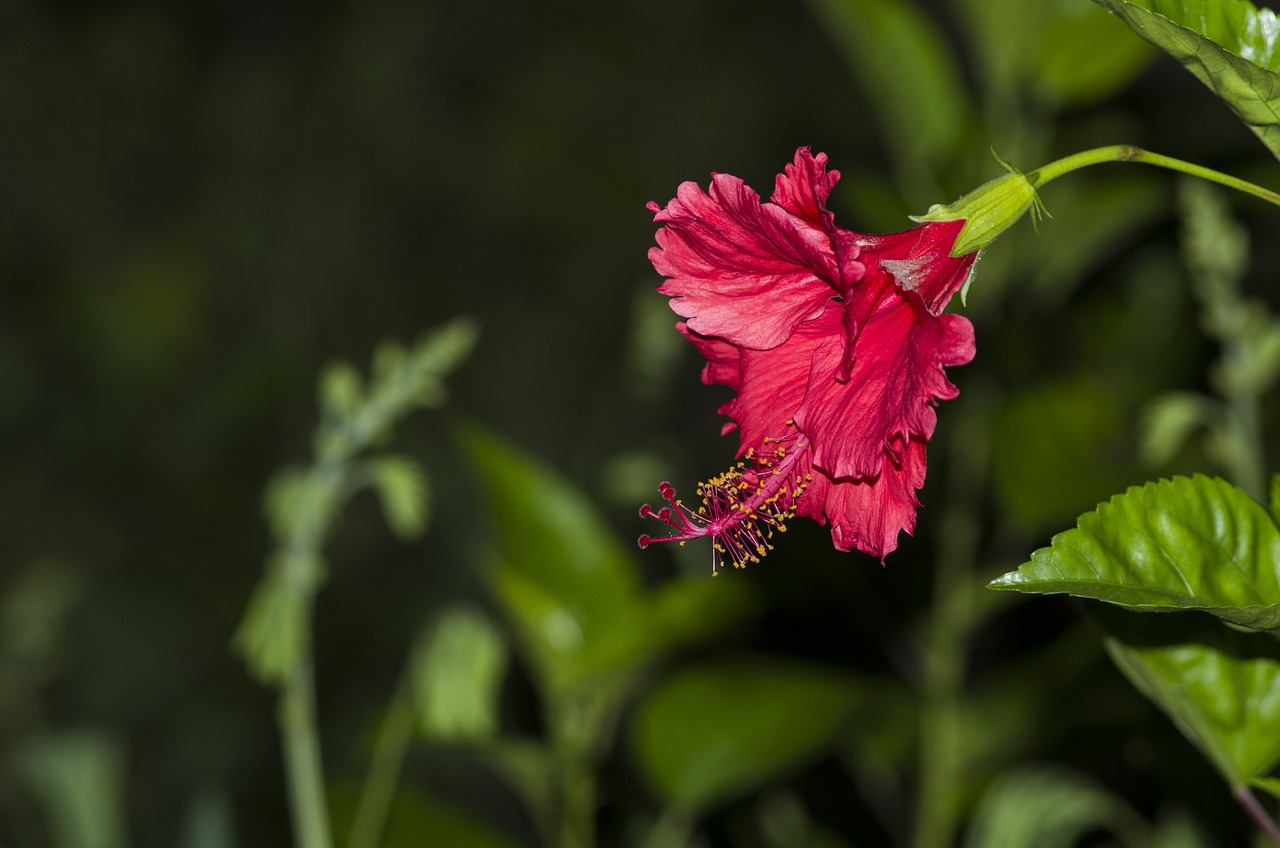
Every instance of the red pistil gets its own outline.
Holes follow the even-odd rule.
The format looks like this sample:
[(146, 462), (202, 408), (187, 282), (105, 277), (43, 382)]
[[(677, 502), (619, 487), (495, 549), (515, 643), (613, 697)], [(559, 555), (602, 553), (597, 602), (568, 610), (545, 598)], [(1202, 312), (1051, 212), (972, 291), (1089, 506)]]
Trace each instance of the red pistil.
[(675, 534), (657, 538), (644, 534), (637, 540), (642, 549), (654, 542), (685, 541), (705, 536), (713, 540), (712, 566), (714, 575), (726, 557), (736, 568), (744, 567), (748, 562), (757, 563), (773, 547), (771, 541), (774, 531), (785, 532), (785, 521), (795, 516), (795, 501), (802, 495), (810, 479), (808, 475), (802, 476), (795, 470), (801, 456), (807, 452), (809, 445), (805, 437), (792, 437), (785, 439), (765, 439), (767, 454), (750, 451), (733, 468), (698, 485), (696, 492), (704, 503), (695, 511), (684, 505), (668, 481), (660, 485), (660, 493), (669, 505), (656, 510), (647, 503), (640, 508), (640, 516), (659, 519), (675, 530)]

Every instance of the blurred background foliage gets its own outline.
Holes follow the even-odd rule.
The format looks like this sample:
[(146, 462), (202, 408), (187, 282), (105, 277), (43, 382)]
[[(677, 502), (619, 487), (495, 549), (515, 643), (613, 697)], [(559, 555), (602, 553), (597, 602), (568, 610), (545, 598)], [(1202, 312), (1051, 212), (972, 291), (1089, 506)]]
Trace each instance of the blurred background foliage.
[[(1275, 160), (1205, 88), (1087, 0), (812, 0), (808, 3), (621, 2), (34, 3), (0, 6), (0, 432), (8, 449), (0, 490), (0, 845), (64, 848), (268, 846), (290, 841), (273, 694), (254, 681), (228, 647), (272, 542), (261, 493), (278, 468), (306, 463), (316, 414), (316, 375), (335, 358), (363, 363), (383, 338), (409, 339), (462, 313), (481, 329), (473, 355), (451, 378), (448, 407), (404, 419), (387, 447), (430, 480), (430, 513), (409, 511), (418, 471), (387, 518), (428, 532), (406, 543), (388, 533), (376, 493), (355, 494), (332, 529), (313, 621), (319, 710), (336, 832), (346, 837), (371, 757), (396, 749), (403, 758), (382, 844), (854, 845), (1007, 845), (1052, 826), (1061, 844), (1242, 844), (1250, 829), (1206, 762), (1111, 668), (1090, 625), (1066, 599), (1021, 601), (980, 589), (1110, 493), (1163, 473), (1222, 469), (1213, 449), (1193, 440), (1142, 455), (1137, 422), (1157, 396), (1205, 390), (1217, 347), (1202, 331), (1180, 243), (1172, 176), (1149, 169), (1095, 168), (1045, 190), (1051, 219), (1007, 233), (983, 258), (965, 312), (977, 324), (978, 359), (953, 373), (962, 396), (942, 409), (918, 531), (886, 564), (832, 550), (825, 529), (798, 522), (764, 564), (710, 581), (707, 549), (633, 550), (638, 507), (664, 478), (685, 486), (723, 468), (734, 450), (714, 412), (724, 393), (699, 385), (697, 356), (678, 336), (645, 255), (655, 230), (644, 204), (719, 169), (765, 192), (800, 144), (827, 152), (844, 177), (830, 201), (843, 227), (888, 232), (998, 173), (990, 148), (1025, 169), (1086, 147), (1125, 141), (1278, 186)], [(1275, 306), (1276, 211), (1233, 197), (1230, 205), (1253, 250), (1239, 288)], [(1026, 815), (1027, 790), (1062, 802), (1040, 818)]]

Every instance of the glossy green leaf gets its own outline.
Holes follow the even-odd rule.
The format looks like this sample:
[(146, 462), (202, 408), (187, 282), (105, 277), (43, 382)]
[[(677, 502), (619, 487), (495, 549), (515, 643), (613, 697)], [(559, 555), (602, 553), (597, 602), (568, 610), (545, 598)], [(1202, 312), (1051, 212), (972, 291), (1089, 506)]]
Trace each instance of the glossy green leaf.
[(1104, 609), (1099, 616), (1111, 634), (1105, 642), (1109, 655), (1130, 681), (1165, 712), (1223, 775), (1233, 790), (1267, 775), (1280, 761), (1280, 645), (1265, 635), (1238, 632), (1204, 617), (1154, 618)]
[(939, 27), (915, 5), (897, 0), (812, 0), (815, 11), (830, 37), (842, 51), (892, 137), (893, 148), (903, 154), (903, 165), (943, 164), (961, 139), (969, 117), (968, 96), (962, 85), (962, 70)]
[(1247, 0), (1094, 0), (1120, 18), (1146, 40), (1166, 51), (1226, 102), (1275, 155), (1280, 158), (1280, 22), (1270, 9), (1259, 9)]
[(1198, 475), (1192, 478), (1178, 477), (1131, 489), (1079, 518), (1079, 527), (1054, 536), (1050, 546), (1036, 551), (1028, 563), (988, 584), (991, 588), (1041, 594), (1066, 593), (1145, 611), (1204, 610), (1238, 626), (1280, 633), (1280, 592), (1276, 564), (1280, 562), (1280, 532), (1267, 510), (1225, 480)]
[(684, 667), (662, 682), (639, 707), (632, 728), (632, 741), (638, 762), (651, 783), (671, 805), (689, 812), (701, 811), (761, 785), (824, 749), (837, 735), (861, 699), (854, 679), (836, 671), (812, 665), (759, 658)]

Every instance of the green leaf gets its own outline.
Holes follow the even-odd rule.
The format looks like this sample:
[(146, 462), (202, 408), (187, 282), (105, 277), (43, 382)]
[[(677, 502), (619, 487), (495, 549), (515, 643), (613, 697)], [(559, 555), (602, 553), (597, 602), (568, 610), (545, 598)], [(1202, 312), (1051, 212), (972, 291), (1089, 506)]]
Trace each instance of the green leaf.
[(323, 412), (344, 422), (353, 417), (364, 400), (364, 390), (361, 375), (349, 362), (339, 361), (325, 366), (319, 378), (319, 393), (320, 405)]
[(568, 683), (588, 673), (591, 652), (602, 650), (623, 631), (641, 625), (640, 578), (630, 552), (626, 550), (584, 496), (543, 463), (520, 452), (477, 426), (460, 429), (459, 437), (487, 489), (495, 526), (490, 576), (524, 646), (545, 679)]
[[(244, 615), (233, 637), (233, 646), (244, 658), (252, 674), (263, 683), (282, 684), (291, 668), (310, 650), (310, 637), (308, 600), (324, 571), (324, 562), (281, 551), (272, 556), (268, 564), (268, 574), (253, 590)], [(286, 574), (312, 575), (314, 579), (295, 581), (285, 578)]]
[(182, 835), (177, 843), (183, 848), (235, 848), (238, 844), (235, 834), (232, 806), (228, 793), (220, 787), (204, 786), (197, 790), (188, 807), (184, 820)]
[(1092, 377), (1071, 376), (1027, 388), (1004, 405), (996, 424), (996, 442), (1002, 446), (993, 459), (995, 490), (1004, 514), (1031, 528), (1055, 527), (1083, 511), (1125, 482), (1117, 477), (1116, 463), (1108, 450), (1120, 428), (1120, 415), (1114, 399)]
[(25, 780), (28, 790), (41, 806), (52, 829), (53, 843), (58, 848), (121, 848), (128, 843), (125, 833), (127, 807), (124, 796), (125, 770), (124, 748), (117, 737), (109, 732), (83, 730), (51, 735), (34, 736), (27, 739), (12, 752), (13, 763)]
[(1264, 790), (1276, 797), (1280, 798), (1280, 778), (1270, 777), (1257, 777), (1249, 781), (1251, 785)]
[(1180, 477), (1132, 488), (1079, 518), (1078, 528), (1055, 535), (1049, 547), (1036, 551), (1029, 562), (990, 583), (990, 588), (1041, 594), (1063, 593), (1100, 600), (1141, 611), (1205, 610), (1233, 624), (1257, 630), (1280, 631), (1280, 591), (1275, 564), (1280, 563), (1280, 532), (1267, 510), (1225, 480), (1198, 475), (1192, 478)]
[(639, 707), (632, 726), (632, 742), (640, 767), (669, 804), (691, 813), (705, 809), (764, 784), (830, 745), (860, 700), (854, 679), (837, 671), (813, 665), (759, 658), (684, 667), (662, 682)]
[(1117, 15), (1140, 36), (1169, 53), (1226, 103), (1276, 156), (1280, 158), (1280, 22), (1270, 9), (1259, 9), (1246, 0), (1094, 0)]
[(1052, 105), (1080, 106), (1103, 99), (1133, 80), (1154, 55), (1150, 48), (1110, 22), (1109, 16), (1099, 8), (1076, 2), (1049, 2), (1027, 3), (1023, 0), (1013, 0), (1039, 11), (1041, 24), (1034, 42), (1035, 52), (1032, 61), (1032, 86), (1041, 100)]
[(493, 738), (497, 732), (500, 689), (507, 665), (507, 654), (501, 635), (487, 617), (473, 609), (458, 607), (446, 611), (422, 634), (412, 656), (410, 673), (411, 687), (421, 730), (428, 737), (446, 740), (484, 741)]
[(1193, 392), (1169, 392), (1157, 398), (1148, 405), (1143, 415), (1140, 451), (1145, 462), (1156, 467), (1164, 466), (1174, 459), (1193, 433), (1201, 429), (1211, 429), (1220, 421), (1223, 414), (1220, 402), (1209, 396)]
[[(381, 848), (422, 848), (426, 846), (458, 846), (462, 848), (511, 848), (520, 843), (497, 827), (494, 816), (468, 810), (454, 800), (443, 800), (403, 784), (396, 792), (388, 811), (385, 833), (376, 844)], [(339, 784), (332, 793), (336, 834), (345, 834), (355, 807), (357, 792)]]
[(1280, 473), (1272, 475), (1270, 487), (1270, 511), (1274, 520), (1280, 523)]
[(939, 27), (915, 5), (894, 0), (812, 0), (815, 12), (837, 46), (841, 49), (892, 136), (893, 148), (902, 152), (902, 166), (943, 165), (963, 136), (970, 110), (960, 66)]
[(390, 528), (395, 535), (405, 541), (419, 537), (425, 529), (429, 518), (430, 500), (430, 489), (427, 476), (418, 463), (406, 457), (387, 455), (382, 455), (366, 461), (364, 467), (381, 503), (384, 515)]
[(1059, 767), (1035, 766), (1015, 769), (1000, 776), (989, 787), (978, 807), (965, 842), (965, 848), (1004, 848), (1008, 846), (1035, 846), (1039, 848), (1071, 848), (1084, 835), (1099, 828), (1120, 829), (1139, 829), (1145, 825), (1123, 800), (1079, 774)]
[(1136, 687), (1161, 708), (1218, 769), (1234, 790), (1268, 774), (1280, 761), (1280, 647), (1268, 636), (1238, 632), (1206, 618), (1182, 617), (1171, 619), (1140, 616), (1104, 609), (1098, 615), (1111, 634), (1104, 643), (1114, 662)]

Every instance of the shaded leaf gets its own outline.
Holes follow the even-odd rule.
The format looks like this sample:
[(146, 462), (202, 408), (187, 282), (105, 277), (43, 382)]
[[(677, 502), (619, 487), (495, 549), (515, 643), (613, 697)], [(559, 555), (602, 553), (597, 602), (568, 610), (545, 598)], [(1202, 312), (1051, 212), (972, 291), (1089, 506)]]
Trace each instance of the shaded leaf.
[(364, 400), (364, 389), (361, 375), (349, 362), (339, 361), (327, 365), (323, 370), (318, 381), (320, 406), (323, 412), (344, 421), (353, 417)]
[(1120, 17), (1138, 35), (1169, 53), (1227, 104), (1276, 156), (1280, 158), (1280, 22), (1270, 9), (1259, 9), (1246, 0), (1094, 0)]
[(1097, 614), (1110, 633), (1105, 645), (1114, 662), (1134, 685), (1161, 708), (1220, 771), (1233, 790), (1268, 774), (1280, 761), (1280, 647), (1268, 636), (1238, 632), (1205, 617), (1154, 618), (1103, 608)]
[(179, 841), (180, 848), (235, 848), (239, 844), (235, 835), (234, 819), (231, 802), (227, 792), (219, 787), (201, 787), (196, 793), (189, 806), (184, 820), (183, 834)]
[(1054, 105), (1060, 104), (1077, 106), (1100, 100), (1112, 94), (1133, 80), (1152, 58), (1153, 50), (1112, 23), (1102, 10), (1082, 3), (1068, 2), (1042, 2), (1027, 5), (1037, 8), (1042, 14), (1033, 60), (1033, 86), (1040, 99)]
[(852, 677), (819, 666), (759, 658), (684, 667), (662, 682), (639, 707), (632, 726), (632, 743), (642, 770), (670, 805), (692, 812), (705, 809), (767, 782), (831, 744), (861, 699)]
[(1280, 473), (1272, 474), (1270, 486), (1270, 511), (1273, 518), (1277, 523), (1280, 523)]
[(501, 635), (487, 617), (473, 609), (458, 607), (446, 611), (423, 633), (411, 659), (410, 682), (420, 729), (429, 737), (446, 740), (482, 741), (492, 738), (497, 732), (500, 690), (507, 663), (506, 650)]
[(116, 735), (92, 729), (52, 735), (30, 737), (12, 752), (13, 762), (49, 820), (56, 848), (123, 848), (127, 843), (125, 825), (127, 809), (124, 796), (125, 776), (124, 749)]
[(1057, 526), (1090, 506), (1125, 482), (1117, 477), (1116, 463), (1109, 457), (1107, 450), (1119, 429), (1120, 419), (1114, 399), (1091, 377), (1080, 376), (1051, 381), (1023, 390), (1004, 406), (997, 420), (995, 441), (1002, 446), (993, 458), (995, 490), (1003, 513), (1030, 527)]
[(461, 809), (457, 803), (448, 803), (411, 790), (400, 790), (389, 814), (386, 836), (381, 844), (385, 848), (420, 848), (424, 845), (461, 846), (468, 848), (508, 848), (517, 844), (510, 836), (494, 828), (491, 819)]
[(1036, 551), (1028, 563), (988, 584), (991, 588), (1041, 594), (1062, 593), (1085, 597), (1144, 611), (1205, 610), (1231, 623), (1253, 629), (1280, 631), (1280, 592), (1275, 565), (1280, 559), (1280, 531), (1266, 510), (1237, 488), (1223, 480), (1199, 475), (1191, 478), (1179, 477), (1132, 488), (1080, 518), (1078, 528), (1055, 535), (1049, 547)]
[(407, 540), (420, 536), (425, 529), (429, 518), (430, 502), (430, 489), (427, 476), (420, 465), (407, 457), (384, 455), (365, 461), (364, 465), (372, 486), (379, 497), (384, 516), (390, 528), (397, 537)]
[(1209, 396), (1192, 392), (1168, 392), (1152, 401), (1145, 410), (1143, 417), (1140, 450), (1145, 462), (1156, 467), (1165, 465), (1173, 459), (1197, 430), (1211, 428), (1220, 420), (1222, 413), (1220, 402)]
[(842, 51), (892, 136), (893, 147), (902, 152), (902, 165), (917, 167), (921, 162), (942, 165), (961, 139), (969, 119), (968, 95), (962, 86), (963, 73), (939, 27), (916, 6), (895, 0), (811, 0), (830, 37)]
[(642, 588), (634, 558), (584, 496), (543, 463), (520, 452), (477, 427), (460, 430), (461, 439), (489, 492), (497, 531), (488, 575), (523, 647), (535, 665), (542, 682), (559, 689), (627, 671), (671, 649), (724, 628), (751, 609), (749, 590), (732, 582), (693, 579), (671, 582), (651, 591)]
[(1084, 776), (1060, 767), (1044, 766), (1027, 766), (1004, 773), (993, 782), (982, 798), (965, 841), (965, 848), (1003, 848), (1007, 846), (1034, 846), (1038, 848), (1071, 848), (1084, 835), (1097, 829), (1124, 830), (1144, 829), (1144, 824), (1126, 802)]

